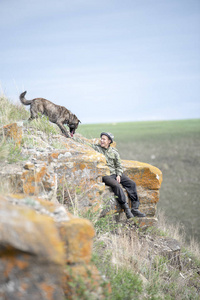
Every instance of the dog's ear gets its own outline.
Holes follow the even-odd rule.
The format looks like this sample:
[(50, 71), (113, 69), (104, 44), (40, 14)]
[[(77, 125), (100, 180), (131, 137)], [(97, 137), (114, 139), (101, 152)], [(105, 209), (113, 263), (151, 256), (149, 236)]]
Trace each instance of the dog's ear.
[(81, 123), (81, 122), (78, 118), (78, 122)]

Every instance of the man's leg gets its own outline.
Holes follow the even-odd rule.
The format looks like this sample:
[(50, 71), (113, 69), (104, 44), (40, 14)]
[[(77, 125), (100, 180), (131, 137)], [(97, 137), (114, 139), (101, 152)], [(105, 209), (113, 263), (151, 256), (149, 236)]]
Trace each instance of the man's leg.
[(136, 209), (138, 208), (140, 203), (139, 204), (139, 199), (137, 193), (136, 186), (135, 182), (128, 177), (126, 175), (122, 174), (121, 179), (121, 183), (122, 185), (126, 190), (131, 200), (131, 208), (136, 208)]
[(138, 209), (140, 204), (136, 188), (136, 186), (135, 182), (128, 177), (126, 175), (122, 174), (121, 179), (121, 183), (124, 188), (125, 188), (131, 200), (131, 211), (134, 216), (143, 217), (145, 217), (145, 214), (141, 213)]
[(120, 185), (117, 181), (116, 179), (116, 175), (112, 175), (108, 176), (103, 176), (103, 178), (102, 179), (105, 184), (111, 187), (114, 193), (117, 198), (117, 201), (121, 204), (125, 204), (126, 202), (126, 198), (124, 193)]
[(132, 218), (133, 216), (128, 205), (126, 201), (126, 198), (124, 193), (120, 185), (117, 181), (116, 179), (116, 175), (112, 175), (108, 176), (103, 176), (103, 178), (102, 179), (105, 184), (111, 187), (116, 197), (116, 198), (120, 205), (124, 210), (126, 214), (127, 218)]

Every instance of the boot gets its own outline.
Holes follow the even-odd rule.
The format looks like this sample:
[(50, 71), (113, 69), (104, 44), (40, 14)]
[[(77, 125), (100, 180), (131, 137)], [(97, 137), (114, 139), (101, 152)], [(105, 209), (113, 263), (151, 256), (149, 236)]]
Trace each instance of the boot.
[(123, 208), (126, 215), (127, 219), (135, 217), (132, 215), (134, 214), (132, 214), (130, 209), (127, 203), (125, 203), (120, 206)]
[(132, 213), (134, 217), (145, 217), (146, 215), (138, 210), (137, 208), (133, 208), (131, 209), (131, 213)]

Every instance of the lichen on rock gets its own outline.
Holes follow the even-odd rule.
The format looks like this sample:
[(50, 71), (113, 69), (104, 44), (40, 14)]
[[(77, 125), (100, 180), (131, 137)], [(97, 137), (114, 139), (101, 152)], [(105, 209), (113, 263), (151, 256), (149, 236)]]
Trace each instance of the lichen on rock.
[[(88, 220), (79, 218), (69, 213), (69, 209), (73, 212), (84, 212), (91, 210), (100, 218), (108, 214), (118, 215), (118, 221), (124, 215), (116, 200), (111, 189), (102, 182), (102, 176), (110, 174), (104, 156), (91, 148), (89, 144), (97, 140), (89, 140), (77, 134), (79, 138), (79, 142), (72, 139), (67, 139), (61, 135), (52, 135), (38, 134), (32, 145), (26, 142), (29, 132), (25, 127), (10, 124), (5, 131), (8, 137), (13, 139), (20, 145), (22, 156), (29, 158), (23, 162), (10, 164), (2, 163), (0, 174), (1, 186), (8, 196), (0, 197), (0, 249), (1, 253), (0, 274), (0, 297), (12, 297), (15, 293), (19, 299), (61, 299), (64, 295), (70, 299), (72, 291), (70, 281), (74, 276), (81, 275), (90, 293), (96, 293), (97, 299), (101, 299), (101, 292), (99, 288), (99, 283), (102, 279), (97, 269), (91, 264), (92, 242), (95, 234), (93, 226)], [(147, 217), (137, 221), (137, 225), (141, 227), (156, 225), (156, 206), (159, 199), (159, 191), (162, 180), (162, 174), (160, 170), (148, 164), (123, 160), (124, 173), (136, 182), (138, 194), (141, 203), (140, 210), (146, 213)], [(33, 296), (28, 297), (30, 290)], [(16, 132), (20, 132), (18, 140)], [(46, 144), (46, 148), (39, 146)], [(59, 149), (54, 146), (59, 144)], [(88, 273), (92, 275), (88, 279)]]

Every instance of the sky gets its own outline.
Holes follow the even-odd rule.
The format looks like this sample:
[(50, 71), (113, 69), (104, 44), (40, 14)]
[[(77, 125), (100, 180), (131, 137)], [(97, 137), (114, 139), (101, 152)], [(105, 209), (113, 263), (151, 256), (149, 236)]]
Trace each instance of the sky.
[(79, 118), (83, 124), (152, 120), (167, 120), (200, 118), (200, 0), (64, 0), (0, 0), (0, 9), (1, 13), (0, 24), (0, 94), (4, 94), (16, 104), (19, 100), (19, 94), (26, 90), (28, 99), (43, 97), (59, 105), (65, 106)]

